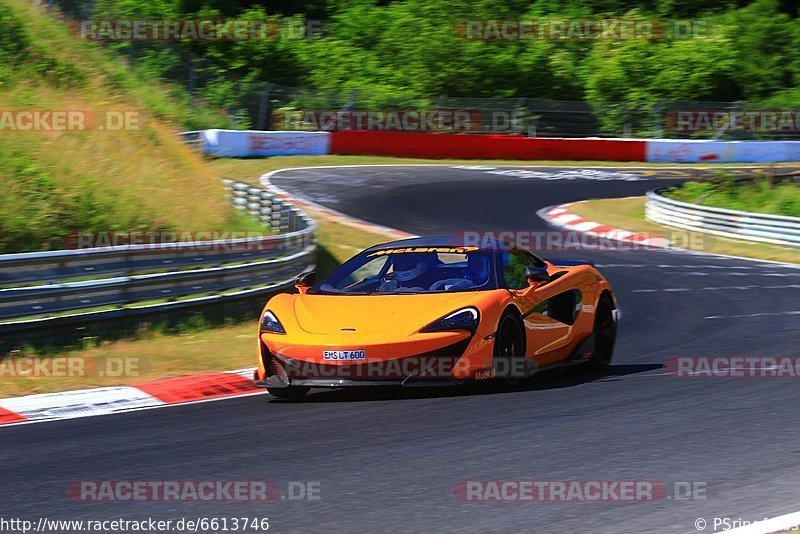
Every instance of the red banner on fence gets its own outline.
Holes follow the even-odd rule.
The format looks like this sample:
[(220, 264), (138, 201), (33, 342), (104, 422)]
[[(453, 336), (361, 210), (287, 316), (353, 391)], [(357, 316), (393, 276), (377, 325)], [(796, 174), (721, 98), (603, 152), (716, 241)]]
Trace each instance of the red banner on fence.
[(646, 161), (646, 142), (637, 140), (537, 138), (507, 135), (484, 135), (434, 134), (382, 131), (346, 131), (332, 132), (331, 154), (354, 155), (381, 155), (401, 157), (432, 158), (540, 160), (607, 161)]

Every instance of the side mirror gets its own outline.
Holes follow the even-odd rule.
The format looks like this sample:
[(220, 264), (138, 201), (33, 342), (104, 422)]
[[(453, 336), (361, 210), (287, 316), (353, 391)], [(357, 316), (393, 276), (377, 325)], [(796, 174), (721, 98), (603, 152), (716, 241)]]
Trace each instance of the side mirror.
[(313, 270), (302, 274), (298, 276), (295, 282), (295, 287), (299, 290), (301, 294), (305, 294), (316, 282), (316, 274)]
[(546, 268), (530, 267), (526, 268), (525, 275), (530, 285), (537, 285), (541, 284), (550, 280), (550, 276)]

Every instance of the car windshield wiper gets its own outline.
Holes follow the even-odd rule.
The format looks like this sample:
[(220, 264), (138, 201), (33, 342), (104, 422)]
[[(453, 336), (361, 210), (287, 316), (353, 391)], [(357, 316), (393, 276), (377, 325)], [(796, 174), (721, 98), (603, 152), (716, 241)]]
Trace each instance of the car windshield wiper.
[(317, 294), (328, 295), (367, 295), (371, 292), (365, 292), (347, 291), (339, 289), (319, 289), (313, 293)]

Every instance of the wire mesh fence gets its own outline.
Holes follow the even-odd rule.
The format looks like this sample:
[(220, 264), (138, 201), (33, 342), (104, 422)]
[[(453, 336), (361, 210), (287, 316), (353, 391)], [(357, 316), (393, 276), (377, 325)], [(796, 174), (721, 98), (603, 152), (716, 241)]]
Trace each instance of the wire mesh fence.
[(338, 130), (343, 129), (506, 134), (513, 134), (534, 137), (602, 137), (712, 139), (800, 139), (800, 110), (777, 110), (754, 103), (737, 102), (687, 101), (596, 102), (552, 100), (532, 98), (498, 98), (412, 97), (388, 99), (364, 90), (329, 92), (266, 83), (262, 88), (250, 90), (230, 112), (239, 119), (238, 127), (265, 130)]
[[(227, 124), (237, 129), (281, 130), (292, 129), (386, 129), (390, 130), (514, 134), (539, 137), (597, 137), (715, 139), (760, 139), (781, 140), (800, 139), (800, 109), (776, 109), (760, 102), (726, 102), (658, 100), (614, 102), (550, 100), (528, 95), (510, 98), (475, 98), (415, 95), (409, 88), (400, 94), (382, 92), (378, 87), (346, 88), (334, 91), (286, 86), (267, 82), (264, 78), (282, 79), (275, 72), (294, 68), (289, 59), (285, 65), (264, 64), (248, 69), (240, 63), (220, 62), (218, 56), (225, 57), (224, 42), (215, 54), (200, 54), (202, 43), (170, 41), (131, 40), (119, 43), (99, 42), (103, 46), (111, 46), (129, 65), (141, 68), (180, 87), (195, 105), (195, 110), (222, 110), (227, 116)], [(35, 4), (67, 22), (92, 18), (104, 13), (101, 1), (93, 0), (30, 0)]]

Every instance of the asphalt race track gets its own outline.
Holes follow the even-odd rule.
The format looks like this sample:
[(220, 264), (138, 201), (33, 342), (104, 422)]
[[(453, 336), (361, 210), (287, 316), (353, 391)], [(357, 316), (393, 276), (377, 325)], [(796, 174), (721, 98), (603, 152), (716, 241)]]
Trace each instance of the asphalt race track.
[[(800, 356), (800, 268), (676, 251), (584, 252), (580, 255), (594, 260), (616, 288), (622, 314), (614, 365), (610, 374), (596, 377), (565, 370), (544, 373), (512, 391), (484, 384), (452, 390), (313, 391), (304, 402), (278, 401), (265, 395), (153, 410), (0, 429), (0, 507), (5, 517), (66, 519), (220, 517), (269, 517), (270, 532), (695, 532), (695, 520), (702, 517), (711, 525), (714, 517), (757, 520), (799, 510), (800, 446), (797, 381), (790, 378), (680, 378), (666, 374), (661, 366), (671, 356)], [(586, 198), (631, 196), (683, 178), (676, 172), (647, 173), (540, 169), (420, 167), (344, 168), (285, 171), (272, 177), (277, 186), (353, 216), (418, 234), (444, 234), (464, 230), (543, 230), (548, 227), (535, 213), (542, 207)], [(277, 500), (269, 503), (88, 503), (68, 500), (66, 485), (80, 480), (272, 480), (283, 487), (290, 481), (319, 481), (320, 501)], [(694, 499), (663, 498), (655, 502), (462, 502), (452, 490), (461, 480), (662, 480), (673, 498), (673, 483), (698, 483), (706, 492)], [(544, 256), (576, 256), (543, 251)]]

